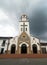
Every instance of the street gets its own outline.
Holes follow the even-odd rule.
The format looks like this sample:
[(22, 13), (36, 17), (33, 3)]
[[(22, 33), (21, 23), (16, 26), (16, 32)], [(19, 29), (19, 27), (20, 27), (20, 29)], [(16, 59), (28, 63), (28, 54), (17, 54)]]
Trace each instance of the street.
[(18, 58), (16, 59), (0, 59), (0, 65), (47, 65), (47, 58), (39, 58), (41, 59), (35, 58), (37, 59), (31, 58), (20, 58), (22, 59)]

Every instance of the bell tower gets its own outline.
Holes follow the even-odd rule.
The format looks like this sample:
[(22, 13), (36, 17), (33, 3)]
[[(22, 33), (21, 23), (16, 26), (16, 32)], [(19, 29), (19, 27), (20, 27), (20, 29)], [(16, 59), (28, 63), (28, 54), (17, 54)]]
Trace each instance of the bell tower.
[(30, 35), (29, 30), (29, 26), (28, 17), (26, 15), (22, 15), (21, 18), (21, 19), (19, 23), (19, 34), (22, 34), (20, 33), (25, 32), (29, 35)]

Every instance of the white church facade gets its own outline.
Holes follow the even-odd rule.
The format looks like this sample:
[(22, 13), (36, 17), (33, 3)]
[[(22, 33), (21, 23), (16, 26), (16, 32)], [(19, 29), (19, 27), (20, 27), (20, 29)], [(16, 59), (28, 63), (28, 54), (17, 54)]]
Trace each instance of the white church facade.
[(33, 37), (30, 33), (29, 24), (28, 17), (26, 15), (22, 15), (21, 18), (20, 22), (19, 23), (19, 35), (18, 36), (7, 39), (8, 40), (4, 39), (7, 41), (4, 41), (5, 45), (4, 47), (0, 45), (1, 47), (1, 52), (3, 52), (2, 48), (4, 48), (4, 53), (11, 54), (36, 54), (47, 53), (47, 43), (40, 43), (40, 40), (37, 38)]

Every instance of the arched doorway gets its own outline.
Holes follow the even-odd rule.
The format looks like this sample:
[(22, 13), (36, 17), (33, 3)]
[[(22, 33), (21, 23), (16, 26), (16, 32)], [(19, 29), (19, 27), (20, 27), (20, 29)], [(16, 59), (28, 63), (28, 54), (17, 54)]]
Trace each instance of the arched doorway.
[(16, 47), (14, 43), (11, 47), (11, 54), (15, 54)]
[(21, 54), (26, 54), (27, 52), (27, 48), (26, 44), (22, 44), (21, 49)]
[(33, 49), (33, 53), (36, 54), (37, 54), (37, 45), (35, 44), (34, 43), (32, 47)]

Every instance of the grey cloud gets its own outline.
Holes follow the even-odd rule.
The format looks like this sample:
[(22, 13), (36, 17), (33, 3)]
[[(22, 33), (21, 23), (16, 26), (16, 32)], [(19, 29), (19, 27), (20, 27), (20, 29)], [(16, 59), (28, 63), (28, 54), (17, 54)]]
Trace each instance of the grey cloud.
[[(7, 12), (10, 17), (11, 21), (9, 22), (10, 21), (5, 22), (7, 21), (5, 20), (1, 22), (5, 25), (6, 24), (12, 25), (12, 26), (16, 27), (17, 24), (18, 26), (18, 22), (21, 15), (24, 13), (28, 15), (29, 19), (30, 23), (29, 21), (30, 25), (30, 29), (31, 33), (32, 34), (37, 37), (42, 39), (46, 39), (47, 37), (45, 36), (44, 35), (45, 32), (47, 32), (47, 0), (34, 0), (35, 2), (34, 4), (33, 0), (0, 0), (0, 8), (4, 8), (2, 9), (6, 11), (6, 14)], [(18, 21), (15, 19), (16, 18), (12, 16), (16, 16), (16, 17), (18, 20)], [(36, 2), (37, 2), (37, 3), (36, 4)], [(5, 23), (3, 23), (3, 22), (4, 22)]]
[[(47, 40), (47, 36), (44, 35), (45, 32), (47, 32), (47, 6), (46, 8), (43, 4), (43, 6), (39, 7), (41, 6), (38, 7), (37, 5), (37, 7), (32, 13), (32, 17), (30, 14), (30, 29), (32, 34), (37, 37), (44, 40)], [(41, 4), (40, 3), (40, 5), (41, 5)]]

